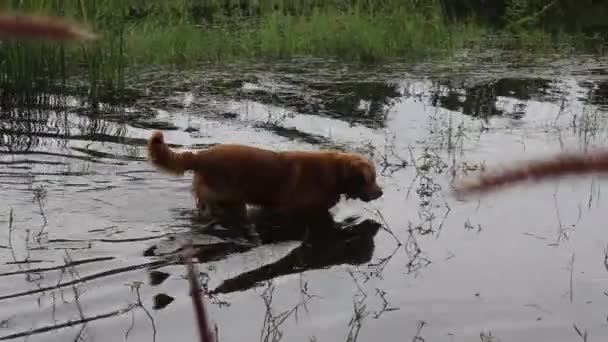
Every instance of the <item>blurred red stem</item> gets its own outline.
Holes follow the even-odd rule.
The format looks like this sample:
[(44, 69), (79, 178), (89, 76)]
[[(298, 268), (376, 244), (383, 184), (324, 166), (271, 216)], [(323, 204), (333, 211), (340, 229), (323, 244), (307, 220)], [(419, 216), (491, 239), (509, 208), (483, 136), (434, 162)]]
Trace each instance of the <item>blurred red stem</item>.
[(192, 260), (193, 254), (193, 249), (191, 243), (186, 243), (184, 246), (184, 251), (183, 255), (187, 270), (187, 275), (190, 286), (192, 299), (196, 320), (198, 324), (199, 337), (201, 342), (216, 342), (213, 331), (211, 330), (208, 318), (207, 312), (206, 312), (203, 299), (201, 295), (201, 289), (198, 282), (197, 269)]

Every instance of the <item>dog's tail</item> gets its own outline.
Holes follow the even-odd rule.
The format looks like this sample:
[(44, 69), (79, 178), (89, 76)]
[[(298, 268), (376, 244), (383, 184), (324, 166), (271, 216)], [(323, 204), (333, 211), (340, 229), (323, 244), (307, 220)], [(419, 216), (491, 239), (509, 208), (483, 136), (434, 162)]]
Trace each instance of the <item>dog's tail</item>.
[(195, 169), (196, 163), (195, 153), (189, 151), (179, 152), (171, 150), (164, 141), (163, 135), (161, 131), (155, 131), (149, 139), (147, 147), (149, 160), (153, 165), (162, 171), (175, 175), (181, 175), (186, 171)]
[(493, 172), (485, 172), (475, 178), (470, 178), (453, 187), (453, 189), (457, 197), (468, 195), (475, 193), (479, 194), (484, 193), (511, 185), (528, 181), (539, 181), (575, 175), (583, 175), (597, 173), (604, 173), (608, 172), (608, 150), (600, 150), (589, 153), (582, 154), (566, 153), (543, 159), (530, 161), (526, 163), (519, 163), (509, 168), (500, 169)]

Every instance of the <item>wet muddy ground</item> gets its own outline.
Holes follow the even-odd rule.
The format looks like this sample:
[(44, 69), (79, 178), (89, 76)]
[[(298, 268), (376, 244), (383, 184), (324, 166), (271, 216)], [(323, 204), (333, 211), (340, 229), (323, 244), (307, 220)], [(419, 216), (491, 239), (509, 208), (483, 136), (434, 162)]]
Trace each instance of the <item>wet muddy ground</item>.
[[(392, 341), (564, 341), (600, 341), (608, 338), (608, 235), (602, 177), (584, 177), (511, 189), (462, 203), (450, 196), (449, 185), (453, 180), (486, 167), (566, 150), (574, 151), (606, 145), (608, 105), (608, 61), (583, 57), (531, 64), (520, 61), (465, 60), (443, 65), (390, 65), (371, 70), (314, 60), (297, 60), (289, 63), (208, 67), (181, 73), (153, 69), (138, 76), (132, 100), (119, 104), (101, 104), (95, 108), (77, 97), (41, 94), (35, 106), (3, 104), (0, 120), (0, 340), (57, 341), (146, 341), (197, 340), (184, 266), (174, 258), (181, 240), (192, 237), (197, 247), (202, 286), (213, 292), (208, 306), (222, 341), (367, 341), (380, 339)], [(191, 176), (173, 177), (157, 173), (145, 160), (144, 144), (153, 129), (162, 129), (173, 147), (201, 147), (224, 142), (237, 142), (278, 149), (334, 148), (365, 153), (374, 159), (385, 195), (375, 202), (342, 201), (333, 211), (338, 230), (328, 227), (322, 236), (308, 236), (302, 226), (278, 226), (263, 222), (256, 223), (264, 245), (251, 249), (237, 233), (198, 221), (189, 189)]]

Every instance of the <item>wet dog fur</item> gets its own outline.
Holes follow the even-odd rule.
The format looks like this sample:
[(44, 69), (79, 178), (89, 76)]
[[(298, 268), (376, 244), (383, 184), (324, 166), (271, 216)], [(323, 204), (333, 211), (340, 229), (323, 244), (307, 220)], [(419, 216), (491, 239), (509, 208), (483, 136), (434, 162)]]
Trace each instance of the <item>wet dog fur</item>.
[(202, 212), (209, 213), (216, 207), (246, 214), (246, 205), (251, 205), (287, 214), (296, 214), (327, 211), (338, 203), (342, 195), (367, 202), (375, 200), (383, 195), (383, 191), (376, 181), (376, 172), (373, 163), (362, 155), (332, 151), (275, 151), (238, 144), (220, 144), (204, 149), (192, 151), (174, 151), (165, 142), (162, 132), (156, 130), (149, 139), (147, 145), (149, 160), (157, 169), (168, 174), (181, 175), (188, 171), (194, 171), (192, 190), (198, 207)]

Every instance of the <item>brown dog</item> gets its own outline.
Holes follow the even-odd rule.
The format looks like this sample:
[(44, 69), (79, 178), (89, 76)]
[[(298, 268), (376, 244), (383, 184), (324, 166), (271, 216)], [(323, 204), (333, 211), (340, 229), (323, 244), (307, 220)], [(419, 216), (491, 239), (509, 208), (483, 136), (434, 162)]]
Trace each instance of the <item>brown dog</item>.
[(203, 150), (178, 152), (171, 150), (165, 143), (161, 131), (154, 131), (148, 142), (148, 152), (151, 163), (161, 170), (171, 174), (180, 175), (189, 170), (194, 171), (193, 192), (200, 210), (211, 210), (211, 206), (230, 207), (244, 211), (247, 204), (276, 210), (286, 213), (296, 213), (326, 211), (333, 207), (340, 199), (340, 195), (369, 202), (382, 196), (383, 192), (376, 182), (376, 174), (374, 166), (369, 160), (360, 155), (330, 151), (316, 152), (295, 151), (291, 152), (279, 152), (237, 144), (221, 144)]

